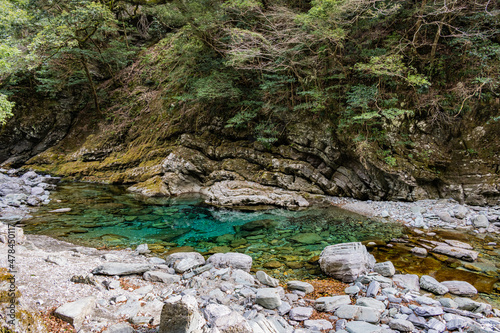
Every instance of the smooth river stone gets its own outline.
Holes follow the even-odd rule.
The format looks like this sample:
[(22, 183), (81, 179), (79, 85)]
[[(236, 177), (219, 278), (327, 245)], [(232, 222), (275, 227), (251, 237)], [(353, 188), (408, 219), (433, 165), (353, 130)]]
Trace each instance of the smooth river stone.
[(108, 275), (112, 276), (116, 275), (120, 276), (125, 275), (137, 274), (141, 274), (151, 269), (153, 265), (141, 264), (133, 264), (114, 262), (110, 262), (99, 266), (92, 271), (93, 274), (100, 275)]
[(323, 239), (321, 236), (315, 233), (302, 233), (304, 234), (299, 234), (290, 238), (291, 239), (299, 243), (306, 244), (313, 244), (320, 243)]
[(478, 292), (476, 288), (469, 283), (464, 281), (445, 281), (441, 283), (448, 288), (450, 293), (461, 296), (473, 296), (477, 294)]
[(444, 245), (440, 245), (435, 247), (432, 251), (438, 253), (457, 258), (463, 260), (467, 261), (471, 261), (471, 262), (476, 260), (478, 256), (478, 252), (457, 247), (455, 247)]

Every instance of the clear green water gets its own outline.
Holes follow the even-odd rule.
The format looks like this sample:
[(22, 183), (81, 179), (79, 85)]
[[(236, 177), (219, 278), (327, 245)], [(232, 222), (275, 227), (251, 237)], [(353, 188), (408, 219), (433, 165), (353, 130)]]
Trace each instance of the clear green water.
[[(65, 183), (53, 194), (51, 204), (40, 209), (31, 220), (24, 221), (26, 233), (44, 234), (73, 243), (96, 247), (132, 247), (146, 242), (159, 257), (175, 251), (190, 249), (204, 253), (236, 251), (252, 255), (255, 267), (272, 269), (289, 274), (320, 274), (313, 257), (318, 255), (325, 246), (337, 243), (368, 240), (387, 241), (406, 233), (403, 226), (377, 222), (334, 207), (324, 208), (314, 208), (298, 211), (275, 209), (256, 211), (237, 211), (206, 206), (199, 197), (165, 198), (146, 198), (127, 193), (123, 187), (83, 183)], [(72, 208), (69, 213), (49, 213), (58, 208)]]
[[(485, 245), (492, 241), (500, 243), (496, 236), (470, 234), (453, 231), (437, 230), (435, 236), (418, 235), (399, 224), (378, 222), (334, 207), (319, 207), (296, 211), (277, 209), (254, 211), (238, 211), (207, 206), (196, 196), (177, 198), (147, 198), (127, 193), (123, 187), (83, 183), (63, 183), (52, 196), (52, 202), (38, 211), (33, 218), (24, 222), (26, 233), (43, 234), (77, 244), (95, 247), (119, 248), (134, 247), (147, 242), (154, 255), (162, 257), (177, 251), (197, 251), (205, 255), (218, 252), (241, 252), (254, 257), (253, 269), (262, 269), (281, 279), (318, 277), (322, 275), (317, 262), (317, 257), (325, 246), (338, 243), (357, 241), (364, 242), (379, 262), (390, 260), (401, 273), (428, 274), (440, 280), (464, 280), (471, 283), (491, 301), (498, 301), (497, 294), (500, 290), (498, 268), (500, 261), (500, 247)], [(420, 244), (422, 238), (430, 240), (456, 239), (470, 243), (481, 255), (472, 268), (466, 262), (429, 253), (425, 259), (411, 255), (411, 248)], [(58, 208), (72, 208), (69, 213), (49, 213)], [(404, 238), (404, 243), (392, 240), (395, 238)]]

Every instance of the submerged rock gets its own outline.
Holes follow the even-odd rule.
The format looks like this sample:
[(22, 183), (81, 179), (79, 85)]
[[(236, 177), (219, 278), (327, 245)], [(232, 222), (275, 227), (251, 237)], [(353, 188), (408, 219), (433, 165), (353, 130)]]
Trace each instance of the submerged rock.
[(463, 248), (444, 245), (438, 245), (431, 251), (438, 253), (446, 255), (471, 262), (476, 260), (478, 256), (478, 252), (472, 250), (468, 250)]

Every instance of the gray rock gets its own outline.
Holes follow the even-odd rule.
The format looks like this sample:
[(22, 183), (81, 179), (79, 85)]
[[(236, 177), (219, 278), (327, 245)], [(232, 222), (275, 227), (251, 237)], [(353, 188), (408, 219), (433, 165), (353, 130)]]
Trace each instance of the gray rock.
[(393, 282), (403, 288), (407, 288), (414, 291), (419, 291), (420, 289), (420, 284), (418, 275), (412, 274), (397, 274), (393, 276)]
[(240, 269), (236, 269), (232, 274), (231, 276), (237, 284), (252, 285), (255, 283), (254, 277), (245, 271)]
[(89, 296), (78, 300), (73, 302), (67, 303), (57, 308), (54, 313), (55, 316), (71, 324), (77, 330), (79, 330), (84, 321), (86, 316), (91, 314), (95, 307), (96, 301), (96, 296)]
[(202, 329), (206, 323), (198, 308), (197, 300), (192, 295), (185, 295), (180, 300), (172, 301), (167, 300), (163, 307), (161, 314), (159, 332), (181, 332), (202, 333)]
[(395, 273), (395, 268), (392, 262), (391, 261), (387, 261), (387, 262), (380, 263), (376, 263), (374, 266), (374, 271), (378, 273), (383, 276), (388, 277), (392, 277)]
[(131, 298), (124, 304), (119, 307), (115, 312), (117, 316), (123, 317), (126, 319), (132, 318), (132, 317), (136, 316), (141, 309), (141, 303), (140, 303), (136, 300)]
[(440, 283), (434, 278), (428, 275), (423, 275), (420, 279), (420, 287), (421, 289), (429, 291), (435, 294), (441, 295), (445, 294), (449, 291), (447, 287), (444, 285)]
[(277, 309), (280, 316), (282, 316), (288, 313), (291, 309), (291, 305), (287, 302), (282, 302), (282, 303)]
[(267, 318), (260, 314), (254, 319), (249, 321), (249, 324), (251, 328), (253, 333), (291, 333), (292, 329), (282, 318)]
[(417, 316), (413, 313), (411, 313), (407, 319), (407, 320), (411, 322), (416, 326), (420, 327), (425, 328), (427, 327), (427, 323), (426, 319), (420, 316)]
[(466, 320), (459, 318), (456, 318), (452, 319), (446, 323), (446, 328), (451, 331), (458, 330), (460, 330), (464, 328), (468, 325), (468, 322)]
[(94, 269), (92, 273), (96, 275), (109, 275), (113, 276), (118, 275), (118, 276), (135, 274), (141, 274), (151, 269), (151, 265), (141, 264), (133, 264), (114, 262), (109, 262), (111, 263), (106, 263)]
[(321, 331), (334, 329), (332, 323), (324, 319), (319, 319), (321, 320), (305, 320), (303, 324), (306, 329), (308, 329), (316, 331)]
[(213, 323), (221, 333), (231, 333), (235, 332), (242, 333), (253, 333), (251, 327), (247, 321), (242, 315), (235, 311), (233, 311), (228, 315), (217, 318)]
[(383, 311), (386, 309), (386, 305), (382, 302), (372, 298), (366, 297), (360, 297), (362, 298), (358, 298), (356, 302), (356, 305), (363, 306), (379, 310), (379, 311)]
[(378, 326), (361, 321), (351, 321), (346, 324), (346, 331), (350, 333), (380, 333), (382, 332), (382, 328)]
[(468, 209), (465, 207), (461, 205), (457, 205), (454, 210), (454, 214), (456, 218), (461, 219), (465, 218), (468, 212)]
[(207, 305), (204, 310), (205, 317), (207, 321), (211, 324), (215, 323), (216, 320), (221, 317), (231, 314), (232, 310), (228, 307), (227, 306), (213, 303), (208, 305)]
[(391, 329), (396, 330), (402, 332), (413, 332), (415, 328), (414, 327), (414, 326), (410, 321), (402, 319), (391, 319), (388, 324)]
[(296, 321), (303, 321), (309, 319), (313, 313), (314, 308), (310, 307), (295, 307), (290, 310), (289, 314), (289, 318)]
[(180, 282), (180, 276), (166, 273), (159, 271), (148, 271), (143, 274), (143, 276), (144, 280), (148, 281), (157, 282), (162, 282), (168, 284), (170, 284)]
[(480, 305), (480, 303), (474, 301), (468, 298), (458, 297), (454, 299), (458, 309), (463, 310), (470, 311), (474, 312)]
[(278, 287), (279, 285), (279, 280), (271, 277), (264, 272), (262, 271), (257, 271), (256, 276), (257, 280), (263, 284), (272, 287)]
[(470, 283), (463, 281), (445, 281), (441, 283), (448, 288), (450, 293), (461, 296), (473, 296), (477, 294), (478, 293), (477, 289), (470, 284)]
[(181, 260), (180, 260), (175, 263), (173, 267), (176, 272), (180, 274), (182, 274), (185, 272), (193, 269), (204, 264), (204, 263), (197, 259), (193, 258), (185, 258)]
[(354, 305), (342, 305), (336, 310), (335, 315), (340, 318), (345, 319), (350, 319), (364, 321), (372, 323), (378, 323), (380, 319), (381, 311), (366, 307), (362, 306)]
[(324, 312), (332, 312), (342, 305), (348, 305), (352, 302), (351, 301), (350, 297), (347, 295), (338, 295), (340, 296), (325, 297), (321, 297), (317, 299), (316, 300), (314, 306), (316, 310)]
[(358, 242), (353, 243), (346, 243), (327, 246), (322, 252), (320, 256), (319, 263), (321, 268), (324, 273), (344, 282), (353, 282), (357, 277), (370, 271), (373, 267), (375, 263), (374, 257), (370, 254), (368, 252), (365, 246)]
[(144, 254), (149, 253), (151, 252), (148, 247), (148, 244), (141, 244), (137, 246), (135, 251), (140, 254)]
[(391, 288), (393, 285), (393, 280), (390, 278), (384, 277), (377, 274), (378, 275), (366, 275), (360, 276), (356, 281), (356, 286), (357, 284), (359, 288), (363, 290), (365, 289), (364, 284), (368, 284), (372, 282), (372, 281), (376, 281), (379, 282), (381, 287), (384, 288)]
[(350, 295), (354, 295), (360, 292), (360, 288), (358, 286), (354, 285), (352, 286), (348, 286), (350, 287), (345, 288), (344, 293)]
[(446, 245), (439, 245), (432, 249), (432, 252), (443, 254), (463, 260), (467, 261), (471, 261), (471, 262), (476, 260), (478, 256), (478, 252), (471, 250), (464, 249), (459, 247), (455, 247)]
[(488, 219), (486, 216), (482, 215), (476, 215), (472, 220), (474, 227), (479, 228), (488, 228), (490, 224)]
[(262, 288), (257, 290), (256, 301), (256, 303), (268, 309), (274, 309), (278, 308), (281, 304), (281, 299), (279, 294), (279, 290), (276, 288)]
[(306, 294), (311, 293), (314, 291), (314, 287), (310, 284), (305, 282), (297, 281), (289, 281), (287, 284), (288, 289), (293, 290), (298, 290), (302, 291)]
[(427, 327), (431, 330), (431, 329), (436, 331), (440, 333), (445, 331), (446, 329), (446, 324), (440, 321), (435, 318), (431, 318), (427, 323)]
[(171, 267), (173, 267), (176, 263), (181, 261), (181, 260), (190, 258), (195, 260), (199, 262), (199, 265), (203, 265), (205, 264), (205, 260), (203, 256), (199, 253), (195, 252), (181, 252), (177, 253), (174, 253), (169, 255), (166, 259), (166, 264)]
[(380, 283), (377, 281), (371, 281), (369, 285), (366, 292), (366, 296), (369, 297), (374, 297), (379, 293), (380, 289)]
[(156, 265), (161, 265), (166, 264), (166, 260), (161, 258), (155, 257), (152, 257), (148, 258), (148, 260), (151, 264)]
[(463, 242), (455, 240), (453, 240), (445, 239), (444, 242), (451, 246), (460, 248), (472, 250), (473, 248), (470, 244)]
[(457, 308), (457, 305), (455, 301), (449, 298), (441, 298), (438, 300), (443, 307), (452, 308), (454, 309)]
[(418, 316), (424, 317), (435, 316), (440, 315), (444, 313), (443, 309), (441, 307), (425, 306), (419, 306), (421, 307), (417, 307), (414, 309), (414, 313)]
[(208, 258), (207, 262), (213, 264), (217, 268), (221, 268), (230, 267), (236, 269), (240, 269), (244, 271), (249, 272), (251, 268), (252, 264), (252, 259), (250, 256), (240, 253), (227, 252), (229, 253), (217, 253)]

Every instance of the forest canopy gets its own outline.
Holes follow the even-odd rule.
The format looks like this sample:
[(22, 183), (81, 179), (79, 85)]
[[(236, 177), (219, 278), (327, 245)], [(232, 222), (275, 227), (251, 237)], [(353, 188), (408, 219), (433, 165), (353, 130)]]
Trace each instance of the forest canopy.
[(203, 109), (216, 110), (225, 120), (225, 127), (250, 129), (262, 144), (272, 145), (286, 128), (290, 115), (306, 115), (315, 118), (327, 117), (336, 123), (338, 133), (347, 133), (354, 140), (382, 140), (383, 125), (394, 120), (421, 114), (431, 115), (441, 121), (468, 112), (480, 101), (487, 102), (499, 98), (500, 26), (498, 2), (489, 0), (384, 1), (380, 0), (231, 0), (171, 1), (153, 0), (101, 1), (79, 0), (0, 0), (0, 11), (5, 14), (0, 26), (0, 124), (5, 122), (15, 109), (12, 97), (27, 85), (48, 98), (55, 98), (63, 92), (75, 89), (84, 93), (97, 114), (102, 112), (107, 90), (97, 88), (102, 82), (111, 82), (110, 87), (123, 85), (118, 73), (138, 61), (150, 68), (143, 73), (143, 84), (156, 86), (164, 92), (165, 105), (172, 107), (194, 107), (203, 104)]

